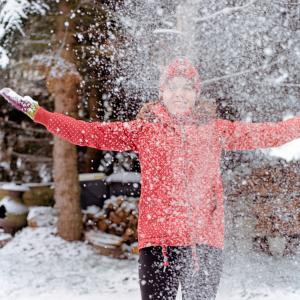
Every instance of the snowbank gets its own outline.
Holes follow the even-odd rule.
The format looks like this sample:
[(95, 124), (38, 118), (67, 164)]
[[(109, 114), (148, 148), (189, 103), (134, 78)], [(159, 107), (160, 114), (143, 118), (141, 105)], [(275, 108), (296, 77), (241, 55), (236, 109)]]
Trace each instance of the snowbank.
[(133, 256), (128, 260), (120, 260), (102, 256), (98, 254), (88, 245), (82, 242), (67, 242), (56, 235), (56, 229), (53, 227), (32, 229), (28, 227), (16, 234), (13, 240), (0, 250), (0, 280), (1, 284), (0, 295), (0, 300), (59, 299), (118, 299), (139, 299), (139, 294), (137, 276), (137, 257)]
[[(13, 240), (0, 249), (0, 280), (1, 284), (0, 295), (0, 300), (48, 300), (53, 299), (76, 300), (140, 300), (140, 295), (138, 283), (138, 273), (137, 256), (133, 255), (129, 260), (120, 260), (102, 256), (98, 254), (88, 245), (82, 242), (67, 242), (56, 235), (56, 230), (53, 226), (46, 228), (26, 228), (17, 234)], [(237, 300), (244, 299), (267, 300), (300, 300), (300, 253), (294, 257), (277, 259), (259, 254), (242, 254), (238, 249), (228, 248), (225, 252), (225, 261), (223, 274), (217, 300)], [(176, 299), (181, 300), (180, 293)]]
[(289, 162), (293, 160), (299, 160), (300, 158), (300, 139), (296, 139), (279, 147), (276, 147), (265, 150), (263, 150), (264, 153), (268, 155), (280, 158), (282, 158)]
[(29, 207), (29, 212), (27, 218), (27, 219), (29, 226), (34, 227), (45, 227), (53, 225), (55, 225), (57, 221), (57, 212), (54, 208), (50, 207), (32, 206), (33, 207)]

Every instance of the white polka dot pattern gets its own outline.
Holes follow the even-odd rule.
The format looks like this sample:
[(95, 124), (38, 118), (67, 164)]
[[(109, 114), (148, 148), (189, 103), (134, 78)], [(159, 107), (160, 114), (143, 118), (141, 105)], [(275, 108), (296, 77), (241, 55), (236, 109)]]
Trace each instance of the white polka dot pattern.
[(113, 122), (88, 122), (70, 117), (60, 113), (50, 112), (40, 106), (33, 120), (36, 122), (44, 125), (48, 130), (48, 131), (61, 138), (75, 145), (91, 147), (103, 150), (120, 151), (128, 151), (130, 150), (138, 152), (138, 148), (136, 144), (136, 140), (139, 136), (139, 132), (143, 125), (143, 121), (139, 119), (134, 121), (124, 122), (117, 121)]

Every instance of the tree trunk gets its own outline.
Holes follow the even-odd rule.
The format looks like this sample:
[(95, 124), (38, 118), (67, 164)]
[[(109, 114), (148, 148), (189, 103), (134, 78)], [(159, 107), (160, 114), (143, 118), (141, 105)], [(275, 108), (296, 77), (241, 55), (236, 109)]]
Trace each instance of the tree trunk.
[[(76, 146), (73, 145), (55, 136), (53, 153), (54, 161), (54, 175), (55, 191), (54, 195), (59, 213), (58, 224), (58, 234), (63, 238), (70, 241), (81, 239), (83, 227), (81, 210), (80, 205), (80, 189), (78, 175)], [(80, 81), (80, 76), (74, 69), (74, 64), (75, 58), (72, 50), (75, 43), (73, 36), (74, 26), (71, 19), (66, 17), (70, 15), (71, 8), (74, 8), (74, 0), (71, 4), (65, 1), (61, 1), (59, 10), (63, 13), (57, 17), (57, 31), (55, 37), (57, 41), (55, 50), (64, 66), (57, 65), (55, 66), (59, 71), (60, 76), (52, 77), (48, 78), (47, 83), (49, 91), (54, 95), (55, 103), (55, 111), (61, 113), (69, 112), (67, 114), (75, 118), (78, 114), (77, 106), (79, 99), (77, 91)], [(66, 30), (66, 21), (70, 24)]]

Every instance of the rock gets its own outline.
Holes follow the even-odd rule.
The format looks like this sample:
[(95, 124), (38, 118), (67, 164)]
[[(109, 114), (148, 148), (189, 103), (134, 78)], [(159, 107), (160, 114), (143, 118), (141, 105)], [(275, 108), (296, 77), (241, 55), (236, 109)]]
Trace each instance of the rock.
[(52, 226), (56, 225), (57, 219), (57, 212), (54, 208), (50, 207), (41, 206), (37, 206), (35, 207), (30, 207), (29, 209), (29, 213), (27, 217), (27, 220), (28, 226), (35, 228), (38, 227), (45, 227)]
[(99, 253), (106, 256), (110, 256), (118, 258), (121, 258), (123, 253), (122, 248), (123, 239), (120, 237), (110, 234), (99, 231), (93, 230), (92, 230), (85, 233), (85, 240)]
[(283, 256), (286, 248), (287, 244), (286, 238), (282, 236), (278, 236), (274, 237), (267, 237), (269, 248), (270, 253), (274, 256)]

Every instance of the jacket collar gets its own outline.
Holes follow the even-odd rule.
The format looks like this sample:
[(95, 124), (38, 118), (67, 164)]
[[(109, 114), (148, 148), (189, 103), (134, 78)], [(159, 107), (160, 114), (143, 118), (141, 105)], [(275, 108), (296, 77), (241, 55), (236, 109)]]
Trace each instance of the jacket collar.
[(198, 125), (205, 124), (206, 124), (213, 120), (214, 118), (213, 116), (204, 112), (204, 113), (199, 110), (200, 109), (196, 110), (196, 108), (192, 109), (191, 109), (187, 112), (178, 116), (170, 113), (167, 108), (163, 103), (159, 102), (153, 105), (152, 105), (150, 109), (150, 113), (155, 122), (160, 122), (170, 124)]

